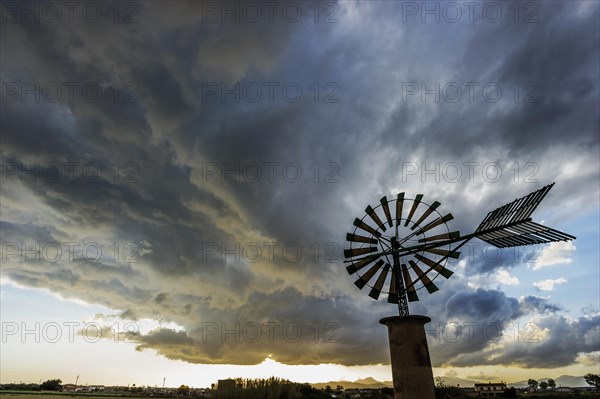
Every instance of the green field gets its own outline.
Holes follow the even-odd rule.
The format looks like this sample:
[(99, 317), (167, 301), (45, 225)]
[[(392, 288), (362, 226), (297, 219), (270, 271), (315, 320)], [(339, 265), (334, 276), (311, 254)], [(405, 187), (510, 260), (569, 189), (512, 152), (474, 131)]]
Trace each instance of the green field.
[(572, 398), (600, 399), (600, 394), (596, 393), (582, 393), (578, 394), (568, 393), (555, 393), (553, 394), (527, 394), (519, 395), (519, 398), (543, 399), (557, 399)]
[[(517, 398), (522, 399), (575, 399), (579, 398), (584, 399), (600, 399), (600, 393), (582, 393), (578, 394), (570, 393), (549, 393), (547, 394), (538, 393), (534, 394), (519, 394)], [(455, 397), (455, 399), (473, 399), (473, 397), (464, 397)]]
[[(600, 399), (600, 393), (582, 393), (578, 394), (570, 393), (550, 393), (546, 394), (540, 393), (536, 393), (534, 394), (519, 394), (518, 397), (520, 399), (579, 399), (577, 398), (586, 399)], [(455, 397), (455, 399), (473, 399), (473, 397)]]
[(144, 397), (144, 396), (125, 394), (121, 395), (117, 394), (89, 393), (81, 394), (72, 393), (54, 392), (17, 392), (13, 391), (5, 392), (0, 391), (0, 397), (3, 399), (40, 399), (54, 397), (54, 399), (58, 396), (62, 399), (86, 399), (111, 398), (118, 398), (122, 399), (125, 397), (129, 398)]
[[(121, 399), (126, 398), (149, 398), (146, 396), (130, 395), (126, 394), (122, 395), (114, 394), (91, 393), (79, 394), (56, 392), (57, 393), (47, 392), (20, 392), (10, 391), (6, 392), (0, 391), (0, 399), (39, 399), (48, 398), (59, 399), (58, 396), (62, 399), (87, 399), (110, 398), (117, 398)], [(545, 399), (574, 399), (578, 398), (585, 399), (600, 399), (600, 393), (563, 394), (556, 393), (552, 394), (520, 394), (518, 398)]]

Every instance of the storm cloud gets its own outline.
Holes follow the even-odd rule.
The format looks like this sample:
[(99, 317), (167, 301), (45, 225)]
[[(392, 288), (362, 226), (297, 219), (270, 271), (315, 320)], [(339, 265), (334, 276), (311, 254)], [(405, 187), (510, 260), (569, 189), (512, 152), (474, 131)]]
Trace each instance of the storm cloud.
[[(599, 170), (598, 3), (536, 2), (535, 22), (526, 23), (505, 7), (499, 20), (491, 22), (480, 10), (455, 22), (409, 13), (404, 2), (333, 2), (321, 4), (318, 17), (302, 2), (302, 17), (294, 22), (280, 11), (289, 3), (281, 2), (271, 22), (265, 9), (258, 23), (234, 16), (208, 13), (207, 5), (223, 6), (218, 2), (136, 2), (135, 22), (125, 23), (107, 12), (95, 24), (81, 18), (34, 22), (18, 9), (2, 9), (2, 161), (1, 224), (3, 248), (2, 279), (28, 287), (41, 288), (117, 310), (125, 320), (161, 319), (182, 326), (180, 330), (163, 327), (133, 338), (137, 348), (193, 363), (258, 364), (269, 356), (282, 363), (363, 365), (389, 362), (385, 331), (376, 321), (397, 311), (391, 304), (373, 301), (354, 287), (341, 262), (345, 234), (367, 204), (398, 192), (421, 193), (455, 215), (451, 228), (471, 233), (488, 211), (554, 181), (560, 181), (543, 204), (544, 221), (560, 230), (568, 217), (587, 217), (599, 208)], [(598, 349), (598, 316), (567, 320), (559, 303), (531, 296), (512, 298), (499, 289), (469, 286), (467, 278), (485, 277), (523, 265), (510, 259), (485, 257), (481, 243), (456, 276), (439, 284), (441, 290), (410, 309), (440, 322), (489, 330), (452, 343), (444, 342), (441, 326), (430, 326), (434, 365), (518, 364), (530, 367), (567, 365)], [(544, 341), (536, 345), (496, 340), (515, 320), (535, 314)], [(96, 87), (102, 87), (101, 97), (90, 99)], [(52, 100), (57, 86), (63, 96)]]

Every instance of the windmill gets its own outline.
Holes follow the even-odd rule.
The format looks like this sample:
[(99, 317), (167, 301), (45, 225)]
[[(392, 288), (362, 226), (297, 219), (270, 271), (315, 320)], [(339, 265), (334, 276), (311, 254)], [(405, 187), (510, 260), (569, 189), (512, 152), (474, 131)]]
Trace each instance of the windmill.
[(354, 283), (359, 289), (370, 288), (368, 295), (377, 301), (385, 293), (388, 302), (398, 305), (399, 316), (385, 318), (379, 321), (388, 327), (395, 399), (434, 399), (433, 378), (424, 325), (432, 320), (425, 316), (410, 316), (408, 303), (418, 301), (423, 288), (430, 294), (440, 290), (435, 281), (440, 275), (447, 279), (454, 273), (446, 267), (449, 258), (460, 259), (459, 249), (475, 237), (498, 248), (502, 248), (574, 240), (573, 236), (533, 221), (530, 216), (553, 186), (553, 183), (489, 212), (473, 233), (461, 235), (459, 231), (452, 231), (447, 224), (454, 218), (451, 213), (440, 214), (440, 204), (437, 200), (430, 204), (424, 201), (422, 193), (410, 199), (402, 191), (395, 199), (381, 198), (377, 207), (367, 206), (363, 217), (354, 220), (352, 233), (345, 235), (350, 247), (344, 251), (348, 274), (358, 276)]
[(377, 300), (383, 292), (387, 295), (387, 302), (398, 304), (400, 315), (409, 315), (408, 302), (419, 301), (418, 291), (424, 288), (431, 294), (439, 290), (434, 280), (440, 275), (447, 279), (454, 273), (445, 266), (449, 258), (458, 259), (460, 255), (459, 249), (473, 238), (478, 238), (496, 247), (501, 248), (573, 240), (573, 236), (532, 221), (531, 215), (552, 187), (553, 183), (492, 211), (488, 214), (473, 233), (462, 236), (459, 231), (451, 231), (447, 223), (453, 219), (451, 212), (443, 215), (439, 212), (440, 204), (437, 200), (430, 204), (423, 201), (423, 195), (419, 194), (413, 199), (405, 197), (405, 193), (399, 193), (396, 199), (389, 200), (384, 196), (377, 207), (366, 206), (364, 217), (354, 219), (354, 231), (345, 236), (351, 247), (344, 251), (345, 263), (351, 263), (346, 268), (349, 274), (359, 276), (354, 285), (361, 289), (368, 285), (370, 289), (368, 295)]

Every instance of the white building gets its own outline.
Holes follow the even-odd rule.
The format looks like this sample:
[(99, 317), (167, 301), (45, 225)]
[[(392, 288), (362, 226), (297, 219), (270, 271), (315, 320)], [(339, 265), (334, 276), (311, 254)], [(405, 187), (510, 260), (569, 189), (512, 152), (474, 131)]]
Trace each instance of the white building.
[(474, 387), (479, 396), (484, 397), (500, 397), (504, 392), (506, 388), (506, 384), (502, 382), (498, 383), (491, 383), (475, 384)]

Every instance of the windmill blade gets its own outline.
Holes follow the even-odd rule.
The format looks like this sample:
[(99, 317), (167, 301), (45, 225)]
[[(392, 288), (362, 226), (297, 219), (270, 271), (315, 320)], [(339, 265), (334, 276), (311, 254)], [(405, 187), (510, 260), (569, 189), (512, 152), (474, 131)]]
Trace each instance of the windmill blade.
[(375, 284), (368, 295), (374, 299), (377, 300), (379, 297), (384, 284), (388, 273), (390, 269), (390, 264), (386, 263)]
[(390, 303), (395, 303), (397, 304), (399, 299), (398, 296), (398, 288), (397, 279), (396, 277), (398, 273), (398, 271), (396, 267), (392, 267), (392, 273), (391, 277), (390, 288), (387, 302)]
[[(420, 280), (422, 281), (425, 287), (430, 294), (439, 290), (439, 288), (431, 281), (427, 275), (427, 273), (422, 270), (414, 261), (410, 260), (409, 259), (409, 263), (417, 275), (417, 280), (416, 278), (415, 283)], [(414, 285), (412, 288), (414, 289)]]
[(440, 205), (440, 202), (436, 201), (434, 203), (429, 206), (429, 207), (421, 216), (415, 223), (412, 227), (411, 225), (411, 230), (413, 230), (416, 228)]
[(402, 263), (404, 264), (401, 264), (402, 273), (405, 284), (407, 288), (407, 297), (409, 301), (410, 302), (414, 302), (419, 300), (416, 291), (406, 264)]
[(421, 261), (431, 268), (435, 270), (440, 274), (446, 278), (448, 278), (454, 273), (448, 269), (444, 267), (439, 263), (434, 261), (419, 254), (415, 254), (414, 257), (420, 261)]
[(402, 218), (403, 208), (404, 196), (404, 192), (398, 194), (397, 198), (396, 207), (396, 224), (399, 225)]
[(380, 199), (380, 202), (384, 211), (385, 216), (387, 221), (390, 228), (394, 226), (392, 221), (391, 214), (388, 201), (386, 196), (385, 196)]
[(363, 248), (358, 248), (348, 249), (344, 250), (344, 257), (346, 258), (350, 258), (361, 255), (372, 253), (378, 251), (378, 247), (361, 247)]
[(386, 231), (386, 227), (385, 226), (373, 208), (369, 205), (365, 210), (365, 211), (369, 216), (377, 225), (380, 228), (384, 231)]
[(374, 236), (379, 237), (381, 236), (381, 233), (376, 230), (361, 220), (357, 218), (354, 221), (353, 225), (361, 229), (370, 233)]
[(366, 273), (357, 280), (355, 281), (355, 285), (360, 289), (362, 289), (369, 281), (374, 275), (378, 269), (380, 269), (384, 262), (383, 260), (379, 260), (376, 264), (371, 267)]
[(454, 259), (458, 259), (460, 256), (460, 252), (456, 251), (447, 250), (439, 248), (430, 248), (428, 249), (424, 249), (425, 252), (427, 252), (446, 257), (449, 257)]
[(375, 259), (370, 258), (372, 259), (363, 259), (352, 264), (346, 267), (347, 270), (349, 274), (352, 274), (360, 270), (371, 263), (375, 261)]
[(355, 234), (347, 233), (346, 238), (347, 241), (354, 242), (365, 243), (376, 244), (378, 243), (377, 239), (362, 236)]
[(423, 237), (425, 238), (417, 240), (420, 242), (426, 242), (437, 241), (442, 240), (455, 239), (460, 237), (460, 232), (458, 231), (452, 231), (454, 232), (440, 234), (433, 236), (427, 237)]
[(502, 206), (488, 213), (488, 214), (480, 224), (475, 232), (486, 232), (493, 229), (499, 229), (507, 225), (519, 223), (524, 221), (529, 218), (532, 213), (537, 207), (553, 186), (553, 183), (523, 197), (519, 198), (508, 204)]
[(413, 202), (413, 204), (410, 211), (406, 221), (404, 225), (406, 228), (410, 222), (423, 196), (422, 194), (418, 194)]
[(425, 226), (421, 228), (420, 229), (416, 234), (419, 235), (436, 227), (453, 219), (453, 214), (449, 213), (431, 222)]

